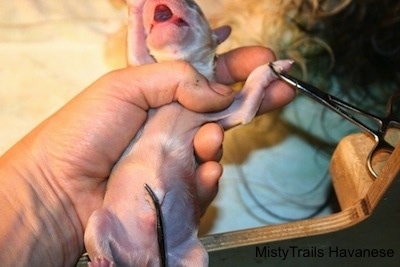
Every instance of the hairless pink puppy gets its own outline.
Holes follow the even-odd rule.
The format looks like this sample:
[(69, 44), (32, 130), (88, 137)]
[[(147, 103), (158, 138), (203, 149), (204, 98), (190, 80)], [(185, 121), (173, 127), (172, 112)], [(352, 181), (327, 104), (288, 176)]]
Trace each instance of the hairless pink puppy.
[[(208, 266), (208, 255), (197, 236), (200, 214), (199, 204), (196, 198), (196, 188), (194, 176), (196, 166), (193, 148), (193, 138), (200, 126), (207, 122), (218, 122), (226, 129), (241, 124), (249, 123), (254, 117), (264, 97), (264, 90), (276, 77), (267, 64), (255, 69), (249, 76), (243, 88), (229, 107), (221, 112), (203, 114), (190, 111), (175, 103), (149, 110), (147, 121), (114, 168), (108, 183), (102, 208), (94, 212), (90, 218), (85, 233), (85, 245), (93, 266)], [(217, 45), (229, 36), (230, 28), (225, 26), (212, 30), (197, 4), (191, 0), (128, 0), (129, 15), (128, 32), (128, 62), (132, 65), (137, 65), (172, 60), (185, 60), (191, 63), (196, 69), (210, 80), (214, 79), (215, 52)], [(157, 203), (159, 203), (164, 224), (165, 250), (165, 263), (157, 241)], [(288, 70), (292, 62), (288, 60), (274, 61), (274, 66), (283, 70)]]

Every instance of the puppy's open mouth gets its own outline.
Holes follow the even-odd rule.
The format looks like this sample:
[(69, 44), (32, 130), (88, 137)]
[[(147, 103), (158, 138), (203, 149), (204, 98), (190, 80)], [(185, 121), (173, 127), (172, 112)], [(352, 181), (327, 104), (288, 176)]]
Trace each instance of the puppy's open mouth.
[(189, 26), (189, 25), (184, 19), (174, 16), (173, 12), (172, 11), (167, 5), (161, 4), (159, 5), (157, 5), (154, 12), (154, 21), (159, 23), (164, 22), (170, 21), (178, 26), (178, 27)]

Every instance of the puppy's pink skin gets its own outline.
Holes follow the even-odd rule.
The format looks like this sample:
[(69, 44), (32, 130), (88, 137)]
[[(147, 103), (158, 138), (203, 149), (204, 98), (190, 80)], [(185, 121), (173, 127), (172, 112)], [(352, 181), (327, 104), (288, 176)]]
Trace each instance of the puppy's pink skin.
[[(146, 182), (160, 200), (164, 221), (168, 266), (208, 266), (208, 255), (196, 236), (200, 218), (200, 210), (197, 202), (194, 175), (196, 166), (193, 149), (193, 138), (200, 126), (207, 122), (218, 122), (225, 128), (248, 123), (254, 118), (264, 97), (265, 89), (276, 77), (268, 65), (262, 65), (253, 71), (231, 105), (222, 112), (202, 114), (190, 111), (175, 103), (150, 110), (146, 123), (134, 139), (114, 168), (107, 186), (107, 190), (102, 208), (94, 212), (90, 218), (85, 233), (85, 245), (92, 262), (90, 266), (160, 266), (156, 227), (156, 215), (153, 202), (144, 187)], [(129, 61), (131, 65), (154, 63), (153, 55), (158, 61), (182, 59), (189, 61), (209, 79), (213, 79), (215, 50), (217, 44), (227, 37), (227, 31), (223, 28), (213, 32), (202, 14), (190, 0), (128, 0), (130, 19), (128, 38), (129, 48)], [(168, 5), (173, 14), (173, 19), (162, 22), (154, 22), (154, 8), (160, 4)], [(293, 62), (289, 60), (281, 60), (274, 63), (277, 68), (288, 70)], [(174, 21), (177, 17), (188, 22), (189, 28), (178, 27)], [(208, 36), (197, 39), (199, 30), (189, 25), (198, 24)], [(205, 53), (201, 60), (191, 53)], [(166, 31), (170, 33), (165, 36), (159, 36)], [(144, 10), (143, 19), (140, 14)], [(176, 36), (186, 36), (180, 39)], [(162, 27), (162, 31), (156, 27)]]
[[(177, 103), (173, 103), (150, 111), (146, 124), (115, 167), (109, 181), (103, 207), (91, 216), (85, 234), (85, 242), (87, 250), (91, 258), (101, 257), (115, 263), (119, 266), (155, 266), (159, 265), (157, 238), (155, 226), (156, 220), (152, 202), (143, 185), (147, 183), (156, 194), (161, 203), (162, 211), (164, 217), (165, 235), (169, 266), (208, 266), (208, 256), (197, 237), (197, 232), (200, 216), (198, 204), (195, 198), (196, 191), (194, 178), (195, 166), (193, 147), (193, 141), (194, 135), (201, 125), (207, 122), (219, 122), (224, 128), (228, 128), (250, 122), (256, 114), (263, 97), (266, 87), (276, 78), (268, 65), (262, 65), (254, 70), (230, 107), (221, 112), (205, 114), (189, 111)], [(288, 60), (273, 62), (286, 71), (292, 63)]]

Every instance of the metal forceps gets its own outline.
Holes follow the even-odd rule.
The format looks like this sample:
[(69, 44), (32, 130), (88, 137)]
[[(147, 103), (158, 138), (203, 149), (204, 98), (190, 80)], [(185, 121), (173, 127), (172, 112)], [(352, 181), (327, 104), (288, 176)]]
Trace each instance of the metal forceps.
[[(337, 113), (357, 126), (371, 135), (375, 141), (375, 145), (372, 149), (367, 158), (367, 166), (369, 171), (375, 179), (378, 175), (373, 166), (373, 159), (378, 153), (383, 152), (390, 154), (394, 151), (394, 146), (385, 140), (385, 137), (389, 129), (394, 128), (400, 129), (400, 110), (396, 112), (394, 106), (395, 100), (400, 98), (400, 91), (398, 91), (389, 98), (387, 104), (385, 117), (379, 117), (358, 108), (323, 91), (290, 75), (284, 73), (278, 68), (274, 67), (273, 63), (268, 64), (272, 70), (280, 79), (299, 90), (307, 96), (315, 100), (326, 107)], [(349, 111), (375, 121), (378, 125), (377, 129), (373, 129), (346, 111)]]

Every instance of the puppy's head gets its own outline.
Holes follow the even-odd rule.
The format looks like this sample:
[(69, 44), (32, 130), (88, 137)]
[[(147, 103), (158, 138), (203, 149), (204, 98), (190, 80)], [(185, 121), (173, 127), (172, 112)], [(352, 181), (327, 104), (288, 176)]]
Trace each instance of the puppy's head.
[[(225, 40), (230, 35), (230, 29), (227, 25), (214, 30), (210, 28), (209, 24), (199, 6), (192, 0), (147, 0), (144, 6), (143, 15), (143, 19), (146, 35), (146, 43), (150, 53), (158, 62), (170, 60), (185, 60), (191, 63), (201, 72), (203, 67), (207, 68), (212, 67), (213, 62), (217, 45)], [(196, 65), (205, 65), (199, 69)]]

